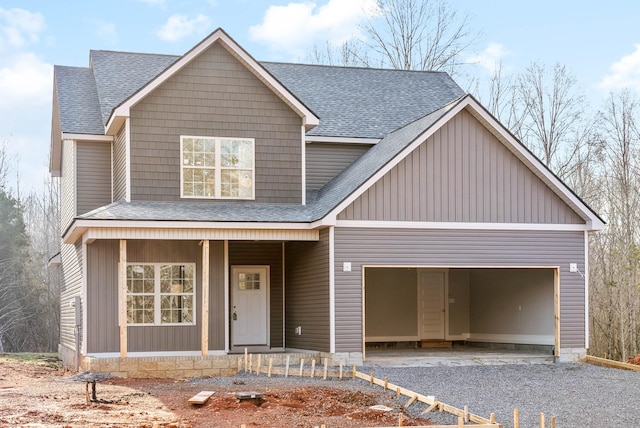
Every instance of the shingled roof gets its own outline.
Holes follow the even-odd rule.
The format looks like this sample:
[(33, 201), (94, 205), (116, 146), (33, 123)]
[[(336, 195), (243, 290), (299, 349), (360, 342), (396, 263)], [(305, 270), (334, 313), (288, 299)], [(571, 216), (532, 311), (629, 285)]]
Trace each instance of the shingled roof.
[[(456, 99), (465, 93), (446, 73), (297, 64), (262, 62), (262, 66), (320, 118), (320, 125), (310, 130), (307, 135), (355, 138), (381, 138)], [(130, 97), (177, 60), (179, 56), (93, 50), (91, 54), (91, 68), (74, 68), (82, 80), (69, 73), (61, 74), (57, 80), (59, 94), (74, 86), (76, 91), (59, 100), (59, 110), (69, 115), (70, 128), (63, 128), (63, 132), (90, 134), (104, 134), (104, 126), (100, 130), (93, 116), (90, 122), (85, 115), (86, 109), (76, 108), (80, 103), (93, 112), (100, 111), (102, 125), (106, 124), (114, 108)]]

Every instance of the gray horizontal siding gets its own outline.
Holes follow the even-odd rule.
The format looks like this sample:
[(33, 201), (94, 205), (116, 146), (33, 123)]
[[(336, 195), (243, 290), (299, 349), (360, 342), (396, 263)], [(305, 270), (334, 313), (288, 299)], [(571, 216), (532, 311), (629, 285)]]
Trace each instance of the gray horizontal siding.
[(242, 64), (218, 44), (214, 44), (131, 109), (130, 130), (131, 196), (133, 200), (180, 201), (180, 135), (255, 138), (255, 198), (257, 202), (300, 203), (302, 199), (302, 122), (300, 117)]
[[(568, 272), (569, 263), (577, 263), (580, 270), (584, 273), (584, 232), (489, 231), (346, 228), (335, 228), (336, 352), (362, 351), (362, 265), (459, 267), (472, 266), (500, 267), (521, 266), (535, 266), (560, 267), (561, 333), (561, 347), (584, 347), (585, 319), (585, 293), (584, 280), (579, 274)], [(343, 262), (352, 262), (352, 272), (342, 272)]]
[(364, 144), (324, 143), (310, 143), (306, 145), (306, 184), (308, 190), (318, 190), (326, 184), (371, 147), (371, 145)]
[(282, 250), (282, 243), (278, 242), (274, 243), (251, 243), (229, 242), (229, 259), (230, 267), (236, 265), (266, 265), (270, 266), (270, 283), (269, 294), (270, 316), (270, 347), (280, 347), (284, 346), (283, 337), (283, 295), (284, 289)]
[(75, 308), (69, 304), (77, 296), (82, 296), (82, 272), (83, 264), (82, 245), (79, 241), (76, 245), (66, 244), (61, 244), (62, 280), (60, 295), (60, 343), (64, 346), (72, 348), (75, 346)]
[(126, 160), (127, 162), (126, 153), (126, 123), (120, 129), (114, 139), (113, 148), (113, 201), (117, 201), (126, 198)]
[(99, 207), (107, 205), (112, 202), (112, 196), (111, 187), (112, 183), (111, 174), (111, 143), (84, 142), (80, 141), (77, 144), (77, 164), (76, 168), (77, 174), (77, 215), (81, 215)]
[[(329, 321), (329, 236), (328, 229), (320, 231), (320, 239), (316, 242), (291, 242), (286, 244), (286, 344), (288, 348), (304, 349), (330, 352)], [(302, 335), (295, 335), (296, 326), (302, 326)]]
[(60, 196), (61, 204), (61, 230), (64, 231), (70, 224), (73, 219), (76, 215), (76, 143), (72, 140), (63, 140), (63, 148), (62, 163)]
[(341, 213), (337, 218), (351, 220), (460, 222), (526, 223), (580, 224), (585, 222), (544, 183), (470, 114), (462, 111), (398, 164)]

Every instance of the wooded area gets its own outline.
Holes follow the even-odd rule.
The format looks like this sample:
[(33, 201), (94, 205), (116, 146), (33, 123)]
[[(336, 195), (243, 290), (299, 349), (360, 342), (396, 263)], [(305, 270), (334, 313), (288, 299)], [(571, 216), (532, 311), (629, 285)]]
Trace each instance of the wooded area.
[[(638, 313), (640, 309), (640, 112), (638, 95), (627, 89), (612, 93), (597, 106), (590, 106), (582, 89), (578, 86), (575, 74), (559, 63), (550, 66), (533, 62), (524, 70), (507, 72), (498, 63), (490, 79), (479, 79), (476, 65), (466, 60), (476, 35), (469, 17), (460, 15), (443, 0), (379, 0), (379, 12), (362, 26), (367, 40), (352, 40), (340, 46), (323, 45), (310, 51), (307, 61), (336, 65), (388, 67), (406, 69), (448, 71), (475, 96), (560, 178), (564, 181), (608, 223), (605, 230), (591, 235), (589, 243), (589, 279), (590, 354), (621, 360), (637, 355), (640, 343)], [(47, 268), (49, 259), (59, 252), (59, 185), (56, 180), (46, 181), (40, 191), (24, 195), (9, 190), (6, 183), (14, 165), (8, 157), (5, 142), (0, 156), (0, 351), (55, 351), (58, 343), (59, 293), (60, 284), (59, 269)]]

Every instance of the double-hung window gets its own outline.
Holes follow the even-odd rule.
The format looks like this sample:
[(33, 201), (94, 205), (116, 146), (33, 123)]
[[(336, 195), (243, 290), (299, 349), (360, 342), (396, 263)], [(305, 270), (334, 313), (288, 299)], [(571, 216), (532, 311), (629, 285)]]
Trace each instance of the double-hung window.
[(255, 143), (254, 139), (189, 136), (181, 136), (181, 197), (186, 198), (232, 199), (255, 199), (254, 175), (255, 163), (254, 149)]
[(129, 264), (126, 271), (127, 277), (127, 324), (132, 325), (193, 325), (195, 321), (195, 264)]

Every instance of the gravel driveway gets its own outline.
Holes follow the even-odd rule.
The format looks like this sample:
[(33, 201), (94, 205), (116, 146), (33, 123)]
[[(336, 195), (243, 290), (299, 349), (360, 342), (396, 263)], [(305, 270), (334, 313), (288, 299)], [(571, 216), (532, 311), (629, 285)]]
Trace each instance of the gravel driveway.
[[(556, 416), (556, 427), (629, 427), (640, 426), (640, 372), (606, 368), (585, 364), (557, 364), (479, 366), (459, 367), (412, 367), (402, 368), (364, 367), (359, 370), (367, 374), (372, 369), (376, 378), (388, 377), (390, 382), (426, 395), (432, 395), (441, 401), (460, 408), (468, 404), (470, 412), (486, 417), (492, 412), (496, 414), (496, 421), (507, 427), (513, 427), (513, 408), (520, 409), (520, 427), (539, 427), (539, 414), (544, 411), (548, 427), (551, 416)], [(454, 424), (458, 419), (445, 413), (436, 412), (428, 416), (436, 423)], [(423, 412), (425, 405), (415, 404), (410, 407), (411, 414)]]

